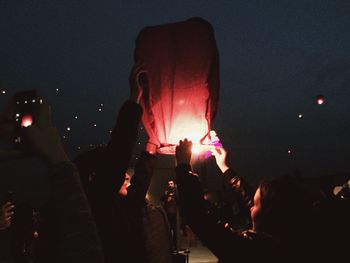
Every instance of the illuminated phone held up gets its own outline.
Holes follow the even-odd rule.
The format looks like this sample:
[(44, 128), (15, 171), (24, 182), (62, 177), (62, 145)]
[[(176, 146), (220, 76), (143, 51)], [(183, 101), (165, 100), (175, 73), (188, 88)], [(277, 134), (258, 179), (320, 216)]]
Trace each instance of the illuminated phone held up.
[(25, 140), (21, 135), (21, 129), (27, 127), (31, 126), (33, 124), (37, 121), (37, 117), (39, 110), (40, 105), (44, 102), (42, 100), (39, 96), (37, 90), (28, 90), (26, 91), (17, 92), (14, 96), (14, 111), (15, 129), (13, 143), (14, 141), (15, 148), (24, 150), (26, 148), (26, 144)]

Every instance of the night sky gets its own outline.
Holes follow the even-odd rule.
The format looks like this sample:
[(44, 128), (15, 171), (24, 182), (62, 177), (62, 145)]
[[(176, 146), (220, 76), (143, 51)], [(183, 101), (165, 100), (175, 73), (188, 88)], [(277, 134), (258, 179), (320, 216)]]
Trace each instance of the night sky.
[[(350, 6), (349, 0), (327, 0), (259, 1), (253, 0), (199, 1), (102, 1), (28, 0), (22, 1), (0, 0), (0, 89), (7, 92), (0, 94), (1, 107), (13, 95), (14, 91), (35, 88), (39, 90), (44, 99), (52, 104), (54, 120), (72, 157), (80, 151), (108, 142), (109, 132), (114, 125), (117, 112), (129, 95), (128, 76), (133, 63), (133, 54), (136, 37), (143, 27), (185, 20), (191, 17), (201, 17), (213, 24), (220, 57), (221, 86), (218, 112), (212, 126), (230, 153), (230, 164), (242, 175), (251, 180), (267, 176), (291, 173), (298, 168), (303, 176), (319, 176), (350, 172)], [(320, 93), (327, 99), (323, 105), (317, 105), (316, 98)], [(141, 136), (140, 145), (145, 143)]]

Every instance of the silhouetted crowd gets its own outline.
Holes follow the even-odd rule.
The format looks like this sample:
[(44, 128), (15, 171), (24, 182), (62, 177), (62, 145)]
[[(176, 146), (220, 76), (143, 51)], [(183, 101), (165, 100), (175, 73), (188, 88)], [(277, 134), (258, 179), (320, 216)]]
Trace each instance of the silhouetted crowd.
[[(121, 107), (109, 143), (105, 146), (81, 154), (71, 161), (67, 155), (57, 130), (51, 121), (50, 106), (41, 103), (36, 113), (35, 120), (31, 125), (21, 127), (19, 132), (25, 147), (9, 152), (1, 152), (1, 161), (29, 156), (38, 156), (47, 167), (47, 175), (50, 185), (50, 201), (41, 207), (33, 207), (29, 204), (15, 202), (12, 192), (8, 191), (2, 200), (0, 218), (0, 235), (8, 240), (9, 247), (1, 247), (0, 262), (143, 262), (174, 262), (173, 252), (177, 249), (177, 220), (179, 212), (185, 223), (204, 245), (210, 249), (220, 262), (250, 262), (258, 260), (272, 262), (313, 262), (319, 259), (334, 261), (348, 259), (347, 251), (350, 228), (349, 186), (347, 182), (334, 195), (312, 195), (300, 177), (284, 176), (263, 180), (254, 191), (243, 176), (237, 174), (227, 162), (227, 150), (222, 147), (213, 147), (211, 150), (226, 186), (229, 197), (225, 202), (216, 200), (204, 191), (199, 177), (191, 166), (192, 142), (184, 138), (176, 148), (176, 179), (170, 181), (162, 199), (164, 207), (152, 206), (145, 199), (154, 171), (158, 146), (149, 140), (134, 167), (135, 172), (132, 177), (127, 171), (137, 137), (143, 109), (139, 105), (143, 90), (139, 79), (147, 73), (142, 62), (133, 67), (130, 77), (131, 96)], [(9, 105), (0, 115), (0, 137), (5, 140), (12, 140), (14, 133), (18, 131), (15, 126), (15, 101), (11, 101)]]

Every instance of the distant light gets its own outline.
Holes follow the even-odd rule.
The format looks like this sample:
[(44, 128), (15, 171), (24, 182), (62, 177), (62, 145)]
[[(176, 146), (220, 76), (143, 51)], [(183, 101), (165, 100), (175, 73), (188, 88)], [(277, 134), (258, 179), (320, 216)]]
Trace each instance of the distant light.
[(93, 124), (94, 127), (97, 127), (97, 124)]
[(79, 146), (76, 148), (79, 150), (82, 148)]
[(56, 92), (60, 91), (58, 90), (60, 89), (56, 88)]
[(72, 129), (69, 127), (67, 127), (66, 130), (69, 131)]
[(302, 118), (303, 116), (304, 115), (300, 113), (299, 115), (298, 113), (298, 118)]
[(78, 116), (74, 116), (75, 119), (78, 119)]
[(325, 97), (323, 95), (320, 95), (316, 96), (316, 101), (318, 105), (321, 105), (325, 103)]
[(105, 105), (102, 103), (99, 105), (102, 107)]
[(288, 150), (287, 153), (290, 154), (293, 152), (290, 150)]
[(66, 136), (65, 135), (61, 136), (64, 138), (62, 139), (66, 139)]
[(32, 103), (35, 103), (37, 101), (34, 99), (33, 98)]
[(23, 102), (26, 104), (29, 102), (26, 100)]
[(27, 115), (23, 116), (21, 123), (21, 126), (24, 127), (28, 127), (32, 125), (33, 121), (33, 120), (31, 115)]
[(111, 134), (112, 132), (112, 130), (107, 131)]
[(6, 90), (2, 90), (1, 93), (5, 95), (7, 93)]
[(103, 110), (100, 108), (98, 108), (98, 111), (101, 112)]

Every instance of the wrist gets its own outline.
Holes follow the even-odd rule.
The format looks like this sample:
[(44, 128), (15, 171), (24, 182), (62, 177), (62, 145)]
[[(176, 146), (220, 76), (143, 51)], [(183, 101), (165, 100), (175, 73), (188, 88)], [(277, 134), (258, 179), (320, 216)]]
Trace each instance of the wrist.
[(225, 164), (221, 165), (220, 164), (219, 168), (223, 174), (229, 169), (229, 168), (230, 167)]

